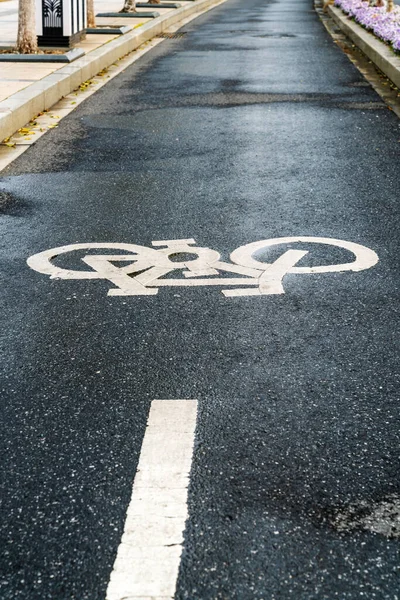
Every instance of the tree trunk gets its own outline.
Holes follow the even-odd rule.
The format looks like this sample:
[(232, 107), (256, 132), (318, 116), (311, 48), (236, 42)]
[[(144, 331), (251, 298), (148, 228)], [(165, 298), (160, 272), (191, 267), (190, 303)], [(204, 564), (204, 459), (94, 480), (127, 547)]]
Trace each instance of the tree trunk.
[(391, 12), (394, 8), (394, 1), (392, 0), (387, 0), (387, 12)]
[(334, 1), (335, 0), (325, 0), (323, 8), (324, 12), (326, 12), (328, 8), (328, 6), (333, 5)]
[(18, 52), (25, 54), (32, 54), (38, 51), (36, 30), (35, 13), (35, 0), (19, 0), (17, 48)]
[(90, 28), (94, 28), (96, 27), (95, 18), (94, 4), (94, 0), (87, 0), (87, 27)]
[(119, 12), (124, 13), (136, 12), (135, 5), (135, 0), (124, 0), (124, 5), (121, 11)]

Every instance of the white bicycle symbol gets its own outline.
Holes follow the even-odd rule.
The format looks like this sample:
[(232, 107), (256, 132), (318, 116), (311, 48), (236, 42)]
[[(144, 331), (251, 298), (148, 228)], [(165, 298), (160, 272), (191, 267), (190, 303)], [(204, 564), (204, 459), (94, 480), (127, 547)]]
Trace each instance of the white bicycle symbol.
[[(134, 244), (120, 243), (100, 243), (74, 244), (51, 249), (32, 256), (26, 262), (33, 269), (54, 279), (76, 280), (91, 279), (104, 279), (116, 286), (108, 291), (109, 296), (156, 295), (159, 287), (202, 286), (252, 286), (221, 290), (225, 297), (284, 294), (283, 277), (289, 273), (298, 274), (329, 273), (347, 271), (361, 271), (372, 267), (380, 260), (374, 251), (355, 243), (335, 239), (318, 237), (283, 237), (258, 241), (242, 246), (231, 253), (230, 257), (231, 263), (221, 261), (221, 257), (218, 252), (209, 248), (197, 247), (194, 239), (183, 239), (152, 242), (152, 248)], [(278, 245), (290, 244), (298, 242), (333, 246), (350, 251), (356, 257), (352, 262), (311, 267), (300, 267), (295, 265), (309, 252), (302, 250), (288, 250), (272, 263), (267, 263), (257, 260), (254, 254)], [(81, 259), (91, 270), (71, 270), (58, 267), (52, 261), (59, 255), (76, 251), (99, 250), (103, 250), (124, 252), (124, 254), (88, 254)], [(182, 270), (183, 279), (164, 278), (177, 270)], [(235, 274), (235, 278), (220, 277), (220, 272)], [(117, 267), (115, 263), (127, 263)]]

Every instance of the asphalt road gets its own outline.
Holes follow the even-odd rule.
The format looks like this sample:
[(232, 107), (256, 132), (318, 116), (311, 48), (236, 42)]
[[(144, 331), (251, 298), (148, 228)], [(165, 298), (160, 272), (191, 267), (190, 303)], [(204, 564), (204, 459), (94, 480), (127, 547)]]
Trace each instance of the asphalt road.
[[(5, 600), (103, 600), (123, 530), (151, 400), (156, 399), (198, 399), (199, 411), (189, 495), (189, 517), (175, 599), (180, 600), (393, 599), (399, 598), (399, 235), (399, 122), (328, 35), (308, 0), (231, 0), (186, 26), (183, 38), (165, 41), (90, 98), (22, 156), (0, 180), (1, 356), (1, 598)], [(315, 236), (355, 242), (378, 253), (378, 265), (363, 271), (288, 275), (282, 280), (286, 294), (226, 297), (218, 286), (161, 287), (155, 296), (107, 296), (111, 281), (53, 279), (26, 266), (27, 257), (48, 249), (75, 243), (130, 243), (150, 247), (152, 241), (194, 238), (198, 245), (218, 251), (226, 262), (234, 249), (252, 242), (284, 236)], [(350, 251), (321, 244), (295, 243), (258, 257), (273, 260), (289, 248), (308, 251), (299, 266), (331, 265), (353, 260)], [(67, 269), (87, 269), (79, 252), (60, 256), (55, 263)]]

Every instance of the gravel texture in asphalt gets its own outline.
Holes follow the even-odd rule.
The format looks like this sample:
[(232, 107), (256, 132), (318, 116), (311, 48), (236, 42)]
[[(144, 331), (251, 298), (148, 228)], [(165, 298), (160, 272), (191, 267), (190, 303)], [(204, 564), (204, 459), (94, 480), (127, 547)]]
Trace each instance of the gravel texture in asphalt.
[[(324, 30), (309, 0), (230, 0), (187, 26), (183, 37), (165, 41), (99, 91), (20, 157), (0, 179), (1, 375), (2, 463), (1, 578), (0, 597), (4, 600), (102, 600), (121, 537), (151, 400), (155, 398), (198, 398), (200, 406), (189, 498), (189, 513), (176, 600), (332, 600), (395, 600), (399, 594), (399, 223), (399, 122)], [(53, 280), (27, 267), (26, 258), (44, 250), (72, 243), (117, 242), (150, 246), (152, 241), (194, 238), (199, 246), (216, 249), (226, 262), (234, 249), (251, 242), (283, 236), (317, 236), (357, 242), (377, 252), (380, 263), (367, 271), (285, 276), (283, 295), (224, 298), (220, 287), (164, 287), (154, 296), (106, 296), (113, 285), (105, 280)], [(351, 261), (350, 252), (325, 245), (294, 244), (291, 248), (308, 250), (301, 267)], [(59, 267), (85, 269), (79, 253), (59, 256)], [(277, 258), (288, 246), (260, 258)]]

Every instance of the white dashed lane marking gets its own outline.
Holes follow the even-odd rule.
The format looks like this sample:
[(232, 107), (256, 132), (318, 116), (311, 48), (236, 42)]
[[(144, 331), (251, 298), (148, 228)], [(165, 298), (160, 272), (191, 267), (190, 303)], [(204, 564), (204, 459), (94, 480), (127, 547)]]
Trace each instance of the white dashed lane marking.
[(127, 512), (124, 531), (107, 590), (107, 600), (120, 600), (146, 598), (157, 600), (174, 598), (182, 550), (184, 527), (188, 516), (187, 501), (187, 491), (192, 460), (197, 412), (197, 400), (153, 400), (151, 407), (130, 502)]

